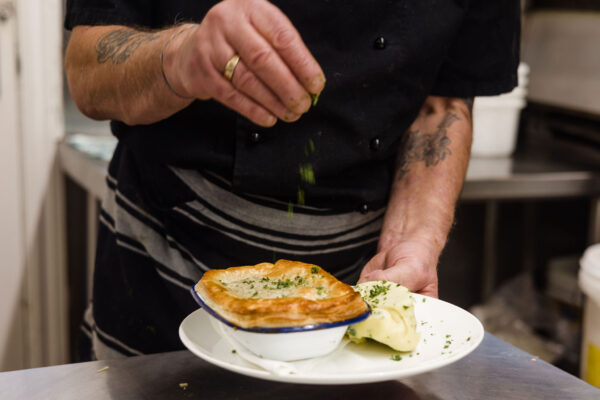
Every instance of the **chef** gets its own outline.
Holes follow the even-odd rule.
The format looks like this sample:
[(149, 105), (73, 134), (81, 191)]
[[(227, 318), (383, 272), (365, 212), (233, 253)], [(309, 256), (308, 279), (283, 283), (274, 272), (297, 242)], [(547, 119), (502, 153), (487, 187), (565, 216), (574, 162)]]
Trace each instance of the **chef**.
[(90, 118), (111, 120), (112, 133), (119, 139), (107, 176), (108, 193), (102, 204), (93, 296), (83, 327), (96, 359), (180, 349), (177, 328), (182, 319), (196, 308), (188, 289), (209, 269), (286, 259), (315, 263), (349, 283), (382, 279), (398, 282), (421, 294), (438, 296), (437, 263), (453, 221), (454, 209), (465, 175), (471, 144), (471, 113), (473, 97), (509, 92), (517, 83), (520, 17), (519, 1), (445, 0), (315, 0), (308, 3), (290, 0), (175, 0), (67, 0), (65, 28), (72, 30), (65, 62), (70, 91), (79, 109)]

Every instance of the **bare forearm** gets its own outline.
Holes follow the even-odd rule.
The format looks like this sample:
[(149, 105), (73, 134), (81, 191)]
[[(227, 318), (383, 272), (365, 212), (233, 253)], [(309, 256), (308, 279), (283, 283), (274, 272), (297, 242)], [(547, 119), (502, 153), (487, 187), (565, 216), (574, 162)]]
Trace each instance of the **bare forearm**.
[[(274, 5), (266, 0), (223, 0), (215, 4), (199, 23), (153, 32), (143, 32), (121, 26), (81, 27), (74, 29), (66, 54), (66, 70), (71, 92), (79, 108), (90, 117), (98, 119), (117, 119), (129, 124), (147, 124), (166, 118), (185, 107), (194, 99), (218, 101), (258, 125), (270, 127), (279, 119), (288, 122), (294, 122), (310, 109), (311, 95), (316, 96), (323, 90), (325, 79), (323, 72), (289, 19)], [(232, 74), (224, 76), (225, 66), (238, 57)]]
[(65, 61), (67, 77), (72, 95), (79, 108), (88, 116), (95, 119), (116, 119), (131, 125), (151, 123), (166, 118), (189, 104), (191, 100), (179, 98), (170, 91), (162, 77), (160, 54), (166, 41), (182, 27), (177, 27), (155, 32), (145, 32), (121, 26), (100, 26), (96, 27), (76, 27), (68, 46)]
[(440, 252), (445, 243), (447, 235), (452, 225), (455, 205), (462, 187), (469, 157), (472, 134), (470, 108), (469, 100), (429, 97), (420, 114), (406, 134), (399, 152), (396, 173), (379, 243), (380, 250), (393, 246), (395, 242), (409, 238), (423, 243), (435, 252)]

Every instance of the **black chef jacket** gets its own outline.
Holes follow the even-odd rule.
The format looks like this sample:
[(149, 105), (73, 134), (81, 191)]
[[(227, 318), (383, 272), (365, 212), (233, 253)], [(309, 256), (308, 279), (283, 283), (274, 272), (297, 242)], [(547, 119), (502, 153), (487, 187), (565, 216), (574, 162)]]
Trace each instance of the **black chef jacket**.
[[(497, 94), (511, 90), (517, 83), (520, 25), (519, 0), (315, 0), (311, 1), (273, 0), (275, 4), (289, 17), (325, 73), (327, 82), (318, 104), (298, 121), (290, 124), (279, 121), (272, 129), (259, 127), (214, 101), (197, 101), (169, 118), (149, 125), (130, 126), (118, 121), (111, 121), (112, 130), (122, 143), (135, 153), (142, 180), (157, 187), (157, 193), (168, 195), (171, 183), (167, 174), (163, 180), (152, 175), (158, 164), (212, 171), (229, 179), (235, 192), (265, 195), (295, 202), (299, 188), (304, 189), (306, 204), (341, 209), (361, 207), (378, 208), (386, 204), (393, 173), (393, 162), (402, 136), (414, 119), (427, 96), (468, 97)], [(67, 0), (66, 29), (81, 25), (118, 24), (158, 29), (179, 22), (199, 22), (216, 1), (185, 0)], [(307, 165), (313, 166), (315, 184), (302, 182), (300, 168)]]

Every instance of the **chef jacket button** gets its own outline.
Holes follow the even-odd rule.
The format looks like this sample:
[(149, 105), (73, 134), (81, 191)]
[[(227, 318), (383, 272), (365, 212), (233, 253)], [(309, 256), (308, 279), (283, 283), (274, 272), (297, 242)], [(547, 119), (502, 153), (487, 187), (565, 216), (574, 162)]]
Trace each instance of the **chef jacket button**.
[(370, 145), (371, 150), (376, 151), (378, 151), (379, 150), (381, 146), (381, 142), (379, 138), (377, 137), (376, 137), (371, 140)]
[(374, 48), (380, 50), (385, 48), (387, 44), (386, 41), (386, 39), (382, 36), (380, 36), (376, 38), (374, 42)]
[(261, 135), (262, 136), (259, 132), (253, 132), (249, 134), (249, 140), (254, 143), (258, 143), (261, 139)]
[(366, 214), (369, 210), (369, 207), (367, 203), (362, 203), (364, 204), (360, 205), (359, 210), (362, 214)]

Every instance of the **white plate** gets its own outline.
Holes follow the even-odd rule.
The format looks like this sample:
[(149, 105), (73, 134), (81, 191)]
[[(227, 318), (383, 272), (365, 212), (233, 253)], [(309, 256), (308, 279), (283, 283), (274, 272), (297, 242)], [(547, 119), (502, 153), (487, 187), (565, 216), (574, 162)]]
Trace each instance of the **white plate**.
[[(416, 349), (410, 353), (398, 353), (386, 346), (371, 342), (358, 345), (350, 343), (342, 349), (322, 358), (291, 362), (300, 372), (294, 375), (275, 375), (247, 362), (232, 352), (232, 348), (214, 329), (210, 321), (210, 316), (202, 309), (194, 311), (180, 324), (179, 335), (184, 345), (194, 354), (210, 363), (237, 373), (262, 379), (294, 383), (315, 384), (352, 384), (374, 382), (403, 378), (430, 371), (450, 364), (464, 357), (476, 348), (485, 336), (483, 327), (478, 319), (466, 311), (449, 303), (429, 297), (413, 294), (415, 301), (415, 311), (421, 338)], [(392, 359), (392, 355), (400, 355), (401, 360), (397, 361)]]

